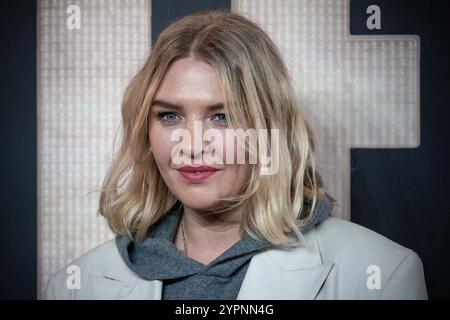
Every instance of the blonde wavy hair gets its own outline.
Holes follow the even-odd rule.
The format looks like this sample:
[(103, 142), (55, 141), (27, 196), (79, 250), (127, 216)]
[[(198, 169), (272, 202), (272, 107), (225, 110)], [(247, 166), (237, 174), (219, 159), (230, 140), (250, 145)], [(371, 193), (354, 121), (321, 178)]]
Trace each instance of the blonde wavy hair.
[[(279, 154), (279, 171), (273, 175), (260, 175), (260, 164), (252, 165), (248, 180), (237, 195), (220, 200), (219, 212), (243, 206), (244, 213), (241, 225), (241, 233), (247, 232), (253, 239), (266, 240), (275, 245), (290, 245), (304, 238), (299, 229), (312, 215), (318, 199), (326, 194), (322, 181), (316, 170), (314, 158), (315, 142), (311, 129), (302, 115), (287, 69), (275, 44), (259, 26), (242, 15), (224, 10), (199, 12), (185, 17), (171, 24), (160, 35), (146, 62), (133, 78), (125, 91), (121, 108), (122, 118), (121, 143), (103, 182), (100, 196), (98, 213), (106, 218), (112, 231), (117, 234), (127, 234), (143, 241), (148, 229), (171, 209), (178, 201), (168, 188), (159, 172), (151, 151), (147, 125), (152, 99), (167, 70), (174, 61), (184, 58), (194, 58), (207, 62), (216, 72), (224, 95), (224, 108), (230, 128), (280, 129)], [(270, 137), (266, 150), (270, 150)]]

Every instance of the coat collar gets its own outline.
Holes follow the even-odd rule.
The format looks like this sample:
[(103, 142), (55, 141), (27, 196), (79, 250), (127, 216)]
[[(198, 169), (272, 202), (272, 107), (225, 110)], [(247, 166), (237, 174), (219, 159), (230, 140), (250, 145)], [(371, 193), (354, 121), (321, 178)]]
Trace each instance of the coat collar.
[(294, 248), (281, 248), (271, 249), (253, 257), (251, 261), (237, 298), (239, 300), (248, 300), (252, 299), (261, 300), (269, 299), (276, 300), (280, 299), (289, 300), (303, 300), (314, 299), (328, 276), (333, 266), (333, 262), (323, 263), (322, 257), (317, 237), (315, 228), (313, 228), (305, 234), (304, 243)]
[[(304, 235), (305, 243), (293, 248), (287, 248), (283, 247), (271, 248), (256, 255), (251, 260), (238, 295), (237, 300), (290, 299), (314, 299), (318, 293), (333, 266), (333, 262), (323, 263), (315, 228), (314, 227)], [(90, 289), (95, 299), (161, 299), (162, 289), (162, 281), (158, 280), (149, 281), (140, 278), (126, 266), (116, 248), (115, 257), (109, 267), (105, 269), (101, 276), (91, 275), (89, 279)]]

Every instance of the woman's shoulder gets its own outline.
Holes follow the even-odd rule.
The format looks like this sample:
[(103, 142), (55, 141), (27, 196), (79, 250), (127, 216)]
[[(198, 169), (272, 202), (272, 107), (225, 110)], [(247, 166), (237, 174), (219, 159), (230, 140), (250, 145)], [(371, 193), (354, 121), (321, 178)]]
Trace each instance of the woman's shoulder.
[(306, 265), (333, 263), (336, 267), (344, 266), (346, 270), (356, 271), (357, 270), (365, 272), (364, 266), (378, 265), (386, 271), (393, 271), (403, 261), (408, 260), (420, 262), (420, 259), (414, 251), (399, 244), (378, 233), (360, 225), (349, 221), (333, 217), (329, 217), (316, 225), (311, 229), (304, 233), (304, 237), (303, 241), (298, 241), (298, 245), (293, 245), (294, 249), (283, 246), (276, 246), (268, 250), (268, 254), (273, 257), (280, 264), (288, 266), (293, 264), (299, 267)]
[[(371, 294), (378, 291), (381, 297), (385, 299), (395, 299), (399, 297), (415, 299), (427, 299), (427, 294), (422, 261), (416, 252), (391, 240), (384, 236), (361, 225), (337, 218), (331, 217), (317, 225), (314, 231), (324, 263), (333, 263), (335, 267), (332, 277), (336, 279), (346, 279), (352, 283), (357, 283), (361, 286), (358, 292), (372, 287), (383, 290), (367, 290)], [(340, 288), (345, 291), (345, 284)], [(350, 290), (345, 292), (354, 292)]]
[(111, 239), (91, 249), (74, 260), (51, 276), (47, 284), (46, 293), (46, 299), (52, 299), (56, 298), (61, 299), (72, 299), (72, 295), (76, 295), (84, 292), (90, 280), (94, 277), (103, 277), (106, 270), (108, 270), (111, 266), (115, 266), (123, 264), (114, 239)]
[(350, 254), (361, 258), (372, 259), (376, 258), (381, 259), (403, 259), (410, 254), (415, 254), (412, 250), (403, 246), (380, 234), (356, 223), (334, 217), (330, 217), (315, 227), (315, 235), (319, 244), (323, 257), (331, 259), (336, 259), (340, 256)]
[(92, 273), (102, 272), (106, 268), (115, 260), (120, 256), (114, 239), (110, 239), (91, 249), (72, 261), (69, 265), (75, 265)]

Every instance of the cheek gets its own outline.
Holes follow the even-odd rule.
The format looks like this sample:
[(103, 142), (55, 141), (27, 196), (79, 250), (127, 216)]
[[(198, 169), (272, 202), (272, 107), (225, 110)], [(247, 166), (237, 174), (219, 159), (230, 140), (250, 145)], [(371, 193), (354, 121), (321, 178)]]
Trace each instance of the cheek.
[[(239, 140), (239, 138), (235, 136), (231, 135), (227, 137), (224, 132), (223, 137), (223, 143), (222, 150), (223, 158), (225, 163), (231, 165), (236, 165), (249, 164), (249, 146), (246, 146), (246, 140), (244, 139)], [(239, 171), (243, 171), (240, 168)]]
[(224, 180), (226, 180), (226, 184), (230, 186), (232, 186), (233, 189), (237, 189), (241, 187), (247, 180), (250, 176), (250, 169), (251, 171), (250, 165), (228, 165), (226, 172), (224, 176)]
[(238, 172), (240, 184), (241, 185), (249, 179), (250, 177), (252, 166), (253, 165), (246, 164), (244, 165), (240, 165), (239, 168), (239, 174)]
[(172, 147), (173, 142), (170, 139), (170, 133), (166, 130), (154, 126), (154, 127), (150, 129), (148, 134), (152, 150), (153, 155), (158, 165), (168, 163), (167, 160), (170, 159)]

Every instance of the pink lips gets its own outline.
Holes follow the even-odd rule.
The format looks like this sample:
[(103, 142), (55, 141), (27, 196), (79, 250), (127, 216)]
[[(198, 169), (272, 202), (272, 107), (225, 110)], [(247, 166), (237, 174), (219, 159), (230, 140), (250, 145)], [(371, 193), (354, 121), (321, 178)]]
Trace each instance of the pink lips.
[(189, 181), (194, 183), (198, 183), (203, 181), (218, 171), (219, 169), (213, 167), (207, 166), (187, 166), (180, 168), (179, 171), (182, 176)]

